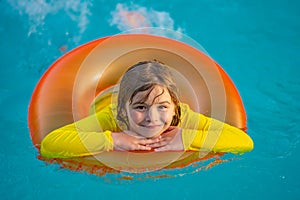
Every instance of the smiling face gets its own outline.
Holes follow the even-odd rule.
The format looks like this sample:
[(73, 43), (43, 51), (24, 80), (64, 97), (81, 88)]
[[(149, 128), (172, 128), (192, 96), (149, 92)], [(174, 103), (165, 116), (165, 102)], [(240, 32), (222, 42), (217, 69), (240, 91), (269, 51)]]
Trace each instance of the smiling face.
[(159, 135), (167, 129), (170, 125), (177, 126), (180, 121), (180, 104), (178, 90), (170, 67), (158, 61), (152, 60), (154, 61), (146, 61), (140, 62), (130, 67), (124, 74), (121, 79), (117, 96), (117, 105), (116, 120), (119, 128), (124, 131), (130, 130), (132, 134), (149, 138)]
[[(172, 122), (173, 117), (175, 114), (175, 106), (173, 102), (170, 94), (166, 88), (158, 85), (156, 85), (148, 90), (139, 92), (133, 97), (131, 102), (128, 101), (126, 104), (126, 111), (129, 125), (129, 129), (134, 135), (149, 138), (159, 135), (169, 128)], [(145, 96), (147, 97), (145, 101)]]

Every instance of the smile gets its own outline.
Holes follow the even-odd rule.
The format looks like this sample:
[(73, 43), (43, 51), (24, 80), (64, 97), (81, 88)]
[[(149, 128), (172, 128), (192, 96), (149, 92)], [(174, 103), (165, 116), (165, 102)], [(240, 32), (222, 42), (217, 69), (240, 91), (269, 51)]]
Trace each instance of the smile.
[(154, 129), (159, 128), (163, 125), (140, 125), (143, 127), (149, 129)]

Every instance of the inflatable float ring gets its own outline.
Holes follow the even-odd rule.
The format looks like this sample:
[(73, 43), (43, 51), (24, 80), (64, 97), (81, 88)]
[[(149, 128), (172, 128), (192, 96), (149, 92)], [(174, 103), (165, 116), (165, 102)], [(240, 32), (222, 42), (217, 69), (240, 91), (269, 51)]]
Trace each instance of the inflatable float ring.
[[(117, 84), (123, 73), (131, 66), (141, 61), (156, 59), (171, 67), (186, 79), (179, 79), (177, 84), (181, 93), (181, 101), (187, 103), (196, 111), (220, 120), (244, 130), (246, 129), (246, 116), (244, 107), (238, 91), (229, 77), (218, 64), (203, 52), (182, 42), (164, 37), (144, 34), (124, 34), (98, 39), (81, 46), (60, 57), (45, 73), (39, 81), (33, 93), (29, 108), (28, 120), (31, 138), (34, 145), (39, 149), (40, 144), (44, 137), (53, 130), (81, 119), (89, 115), (90, 111), (100, 94), (104, 94)], [(178, 155), (170, 156), (171, 152), (155, 153), (113, 152), (107, 152), (95, 157), (90, 156), (71, 160), (68, 168), (76, 168), (80, 165), (107, 166), (114, 169), (138, 172), (145, 170), (169, 167), (183, 166), (199, 159), (189, 155), (195, 153), (188, 152)], [(151, 161), (146, 154), (150, 154)], [(189, 84), (182, 83), (183, 80)], [(188, 88), (192, 86), (192, 91)]]

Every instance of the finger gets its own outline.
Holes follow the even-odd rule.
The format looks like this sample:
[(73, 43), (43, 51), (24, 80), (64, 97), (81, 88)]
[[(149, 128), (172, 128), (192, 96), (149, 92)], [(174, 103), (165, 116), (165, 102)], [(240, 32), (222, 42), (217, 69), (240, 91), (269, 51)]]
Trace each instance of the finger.
[(162, 138), (158, 141), (156, 143), (162, 142), (165, 143), (170, 143), (173, 139), (173, 137), (164, 137)]
[(166, 138), (162, 138), (158, 141), (150, 144), (147, 144), (147, 146), (155, 147), (159, 147), (167, 145), (171, 143), (173, 139), (173, 137), (164, 137)]
[(155, 138), (153, 139), (140, 139), (138, 140), (138, 144), (142, 145), (146, 145), (156, 143), (160, 141), (160, 138)]
[(163, 136), (159, 135), (157, 136), (156, 136), (150, 139), (161, 139), (162, 137)]
[(151, 147), (153, 148), (156, 148), (164, 146), (170, 143), (168, 142), (170, 141), (161, 141), (154, 143), (146, 145)]
[(152, 148), (150, 146), (138, 145), (137, 144), (136, 149), (133, 150), (151, 150)]
[(121, 151), (133, 151), (140, 150), (144, 150), (149, 151), (147, 150), (152, 150), (152, 148), (148, 146), (138, 144), (134, 144), (133, 143), (129, 144), (126, 148), (127, 149), (121, 149)]

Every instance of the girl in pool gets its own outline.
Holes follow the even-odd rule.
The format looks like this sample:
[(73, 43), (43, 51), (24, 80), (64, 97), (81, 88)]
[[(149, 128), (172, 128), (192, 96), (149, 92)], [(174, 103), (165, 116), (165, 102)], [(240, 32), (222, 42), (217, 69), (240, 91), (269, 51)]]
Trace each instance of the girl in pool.
[(122, 151), (142, 150), (165, 151), (204, 151), (242, 153), (253, 150), (253, 141), (246, 133), (235, 127), (195, 112), (190, 109), (188, 105), (180, 102), (178, 92), (169, 67), (157, 61), (145, 61), (137, 64), (128, 69), (126, 73), (124, 74), (120, 83), (117, 103), (112, 103), (97, 112), (97, 113), (72, 124), (67, 125), (51, 132), (44, 138), (41, 144), (41, 152), (42, 156), (52, 158), (66, 158), (93, 155), (105, 151), (117, 150)]

